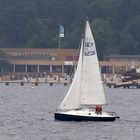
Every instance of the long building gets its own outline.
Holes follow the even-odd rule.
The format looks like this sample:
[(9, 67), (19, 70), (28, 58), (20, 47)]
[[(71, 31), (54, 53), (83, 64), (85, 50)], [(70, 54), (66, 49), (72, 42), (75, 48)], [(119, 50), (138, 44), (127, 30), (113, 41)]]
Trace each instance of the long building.
[(43, 72), (47, 73), (54, 72), (63, 72), (68, 73), (71, 69), (71, 67), (75, 65), (77, 63), (78, 55), (78, 50), (74, 49), (42, 49), (18, 48), (1, 48), (0, 51), (4, 53), (5, 59), (7, 59), (10, 64), (11, 65), (7, 65), (1, 72), (8, 73), (15, 73), (19, 72), (26, 73), (33, 73), (31, 72), (39, 73)]
[[(1, 73), (46, 73), (46, 74), (54, 72), (61, 73), (59, 72), (70, 74), (68, 73), (73, 73), (79, 56), (79, 50), (75, 49), (45, 49), (41, 48), (37, 49), (33, 48), (1, 48), (0, 51), (4, 53), (5, 59), (7, 59), (10, 64), (11, 65), (7, 65), (3, 68), (1, 68)], [(115, 56), (111, 55), (112, 56), (105, 56), (105, 60), (99, 62), (101, 71), (103, 73), (118, 73), (126, 71), (130, 69), (132, 65), (134, 65), (139, 68), (140, 64), (140, 56), (123, 55), (119, 55)]]

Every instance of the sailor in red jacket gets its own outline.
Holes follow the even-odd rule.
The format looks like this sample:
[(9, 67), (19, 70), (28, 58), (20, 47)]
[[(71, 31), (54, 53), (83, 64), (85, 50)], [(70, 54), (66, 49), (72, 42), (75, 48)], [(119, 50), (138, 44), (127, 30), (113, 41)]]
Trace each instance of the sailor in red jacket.
[(102, 107), (100, 105), (96, 105), (95, 109), (97, 114), (102, 114)]

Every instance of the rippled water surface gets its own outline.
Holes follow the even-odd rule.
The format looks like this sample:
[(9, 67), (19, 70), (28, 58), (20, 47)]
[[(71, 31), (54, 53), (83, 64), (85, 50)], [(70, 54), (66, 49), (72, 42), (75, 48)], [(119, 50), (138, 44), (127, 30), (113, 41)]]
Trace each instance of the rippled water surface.
[(57, 108), (63, 99), (69, 87), (69, 86), (58, 85), (50, 86), (46, 84), (39, 84), (39, 86), (34, 89), (32, 89), (30, 84), (28, 84), (21, 86), (18, 84), (10, 84), (8, 87), (4, 84), (0, 84), (0, 140), (138, 140), (140, 137), (140, 89), (110, 89), (107, 87), (105, 87), (106, 97), (107, 95), (107, 101), (108, 105), (104, 109), (109, 111), (113, 111), (118, 113), (121, 118), (113, 122), (68, 122), (54, 121), (54, 117), (53, 117), (55, 109)]

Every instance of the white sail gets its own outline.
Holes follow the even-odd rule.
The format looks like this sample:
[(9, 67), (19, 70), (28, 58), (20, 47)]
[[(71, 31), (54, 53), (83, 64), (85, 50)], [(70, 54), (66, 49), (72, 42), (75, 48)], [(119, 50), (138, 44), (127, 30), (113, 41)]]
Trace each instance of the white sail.
[(105, 97), (102, 82), (99, 67), (97, 55), (94, 39), (91, 31), (90, 26), (88, 21), (86, 21), (85, 36), (84, 43), (83, 60), (82, 73), (82, 77), (81, 82), (82, 80), (81, 87), (81, 104), (85, 104), (88, 105), (93, 104), (91, 105), (98, 104), (105, 104)]
[(81, 104), (80, 97), (80, 89), (81, 83), (80, 85), (81, 81), (80, 83), (81, 79), (81, 73), (82, 67), (81, 69), (82, 63), (82, 59), (83, 45), (82, 47), (83, 43), (83, 39), (81, 43), (81, 48), (79, 57), (79, 61), (78, 62), (76, 71), (74, 77), (73, 81), (69, 90), (64, 99), (59, 107), (59, 109), (75, 109), (80, 107), (80, 102)]
[(79, 59), (76, 72), (72, 83), (70, 88), (64, 99), (59, 107), (59, 109), (72, 109), (81, 108), (79, 107), (83, 104), (90, 105), (105, 104), (105, 97), (102, 82), (101, 78), (100, 73), (97, 55), (95, 44), (93, 37), (88, 21), (86, 21), (85, 37), (81, 44), (81, 47)]

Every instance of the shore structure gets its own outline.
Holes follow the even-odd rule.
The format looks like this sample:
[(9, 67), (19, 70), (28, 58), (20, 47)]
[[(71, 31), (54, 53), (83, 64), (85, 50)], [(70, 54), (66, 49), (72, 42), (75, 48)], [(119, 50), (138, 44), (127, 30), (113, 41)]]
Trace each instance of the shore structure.
[[(0, 51), (2, 55), (0, 58), (5, 59), (10, 63), (6, 65), (5, 66), (0, 68), (0, 75), (2, 79), (7, 78), (9, 74), (10, 79), (19, 79), (25, 77), (45, 77), (53, 73), (60, 73), (68, 75), (73, 75), (75, 71), (76, 65), (77, 67), (77, 62), (79, 55), (79, 50), (77, 49), (49, 49), (41, 48), (37, 49), (33, 48), (1, 48)], [(116, 56), (106, 56), (104, 57), (104, 61), (99, 61), (100, 70), (102, 74), (106, 74), (106, 76), (114, 74), (120, 74), (129, 70), (133, 64), (136, 68), (140, 66), (140, 56), (130, 56), (132, 55), (126, 56), (118, 55)]]
[(121, 87), (126, 88), (140, 88), (140, 68), (138, 68), (132, 67), (131, 70), (127, 71), (124, 73), (122, 73), (118, 78), (118, 75), (111, 75), (113, 76), (109, 78), (111, 79), (109, 79), (104, 82), (108, 85), (107, 86), (111, 88), (112, 87), (117, 88)]

